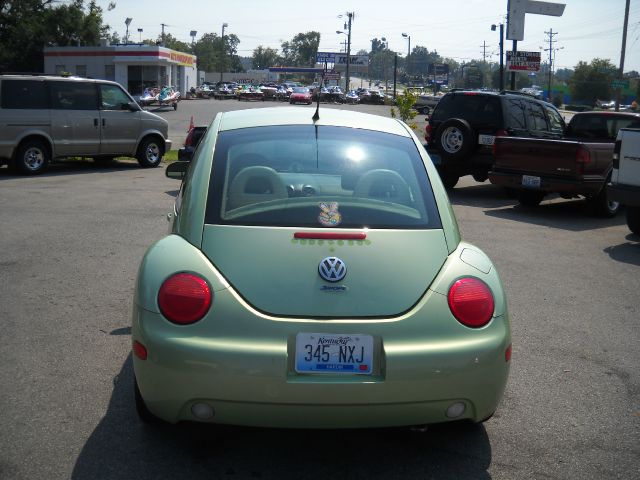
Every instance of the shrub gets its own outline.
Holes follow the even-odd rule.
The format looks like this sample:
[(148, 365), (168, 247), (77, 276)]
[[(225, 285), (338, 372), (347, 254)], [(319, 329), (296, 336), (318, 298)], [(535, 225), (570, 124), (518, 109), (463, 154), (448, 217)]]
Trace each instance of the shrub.
[(411, 123), (407, 123), (416, 116), (417, 112), (412, 108), (417, 100), (417, 96), (410, 92), (409, 90), (405, 90), (402, 95), (396, 97), (396, 107), (391, 107), (391, 114), (392, 118), (396, 118), (399, 116), (401, 120), (409, 125), (413, 129), (417, 128), (417, 124), (415, 122)]

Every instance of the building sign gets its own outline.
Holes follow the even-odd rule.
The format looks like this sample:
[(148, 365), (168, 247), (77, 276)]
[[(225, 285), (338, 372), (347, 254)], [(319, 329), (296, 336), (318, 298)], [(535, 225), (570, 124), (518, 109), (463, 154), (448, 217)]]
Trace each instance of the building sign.
[(629, 80), (627, 79), (613, 79), (611, 83), (611, 88), (614, 89), (628, 89), (630, 84)]
[(516, 51), (518, 52), (506, 51), (506, 63), (507, 71), (540, 71), (540, 64), (541, 56), (540, 52), (536, 52)]
[(506, 39), (511, 40), (523, 40), (524, 36), (525, 18), (526, 14), (533, 14), (553, 16), (562, 16), (565, 8), (565, 4), (556, 3), (533, 0), (508, 0), (507, 5), (508, 15)]
[(448, 75), (449, 71), (449, 65), (447, 64), (436, 63), (432, 64), (428, 64), (428, 75)]
[(196, 57), (192, 55), (179, 52), (178, 51), (170, 50), (169, 53), (169, 57), (171, 61), (183, 66), (191, 67), (195, 66), (196, 61)]
[(316, 62), (319, 63), (334, 63), (335, 61), (335, 57), (336, 53), (332, 52), (317, 52), (316, 55)]
[(339, 80), (340, 78), (340, 72), (326, 70), (325, 72), (324, 70), (323, 76), (325, 80)]

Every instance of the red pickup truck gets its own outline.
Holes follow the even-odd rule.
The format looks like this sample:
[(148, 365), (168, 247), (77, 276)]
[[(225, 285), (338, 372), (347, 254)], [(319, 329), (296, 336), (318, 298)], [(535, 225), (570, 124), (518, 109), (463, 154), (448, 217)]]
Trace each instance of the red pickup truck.
[(619, 208), (619, 203), (608, 199), (605, 187), (611, 176), (614, 145), (618, 130), (622, 128), (640, 128), (640, 114), (621, 112), (602, 112), (595, 111), (575, 114), (567, 126), (563, 138), (559, 140), (511, 137), (496, 137), (494, 145), (494, 160), (489, 176), (491, 183), (505, 187), (512, 191), (516, 191), (520, 204), (527, 206), (537, 206), (547, 194), (556, 193), (565, 198), (583, 197), (587, 199), (590, 213), (597, 216), (610, 217), (614, 216)]

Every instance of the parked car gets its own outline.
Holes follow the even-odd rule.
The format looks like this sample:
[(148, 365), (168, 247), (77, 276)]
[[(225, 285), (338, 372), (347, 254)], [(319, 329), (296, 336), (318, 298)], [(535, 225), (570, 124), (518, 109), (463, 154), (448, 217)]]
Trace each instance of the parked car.
[(519, 92), (496, 92), (472, 90), (450, 91), (440, 99), (428, 121), (425, 130), (425, 138), (429, 155), (436, 166), (446, 187), (453, 188), (461, 176), (472, 174), (475, 180), (481, 182), (487, 180), (489, 171), (493, 163), (492, 147), (497, 136), (510, 136), (548, 138), (561, 138), (566, 124), (557, 109), (552, 105)]
[(178, 150), (178, 161), (191, 161), (196, 148), (197, 148), (205, 133), (207, 129), (207, 126), (192, 126), (189, 130), (183, 147)]
[(435, 107), (438, 103), (442, 97), (442, 95), (435, 95), (419, 94), (413, 108), (422, 114), (429, 114)]
[(494, 163), (489, 176), (491, 182), (517, 192), (520, 203), (526, 206), (537, 206), (547, 194), (556, 193), (565, 198), (585, 197), (588, 201), (589, 212), (597, 216), (610, 217), (616, 215), (620, 203), (608, 200), (605, 186), (611, 178), (612, 166), (612, 157), (616, 136), (620, 128), (640, 127), (640, 114), (595, 111), (575, 114), (566, 128), (565, 135), (561, 139), (539, 138), (497, 137), (494, 147)]
[(636, 235), (640, 235), (640, 129), (634, 129), (621, 128), (618, 132), (612, 158), (613, 169), (611, 181), (608, 185), (608, 196), (610, 201), (622, 203), (626, 208), (626, 221), (629, 229)]
[(308, 104), (312, 104), (312, 97), (311, 93), (308, 88), (304, 87), (294, 87), (289, 99), (290, 104), (303, 103)]
[(408, 127), (397, 119), (321, 107), (319, 122), (305, 108), (279, 107), (220, 112), (202, 140), (213, 148), (198, 149), (192, 162), (174, 162), (166, 168), (167, 177), (184, 179), (170, 217), (172, 232), (149, 248), (139, 268), (132, 318), (134, 389), (137, 410), (142, 420), (176, 422), (183, 420), (268, 427), (331, 428), (406, 426), (461, 420), (481, 422), (495, 413), (507, 382), (511, 354), (510, 328), (504, 291), (494, 265), (480, 249), (462, 241), (446, 193), (428, 156)]
[(170, 150), (171, 142), (168, 138), (168, 121), (145, 110), (116, 82), (73, 77), (22, 75), (0, 75), (0, 164), (8, 164), (23, 174), (35, 174), (43, 172), (51, 161), (66, 157), (91, 157), (98, 162), (106, 162), (118, 156), (134, 156), (142, 167), (154, 167), (160, 164), (165, 151)]
[(236, 95), (239, 101), (243, 100), (248, 101), (256, 100), (263, 101), (265, 100), (264, 94), (259, 87), (255, 86), (247, 85), (240, 89), (241, 90), (236, 91)]

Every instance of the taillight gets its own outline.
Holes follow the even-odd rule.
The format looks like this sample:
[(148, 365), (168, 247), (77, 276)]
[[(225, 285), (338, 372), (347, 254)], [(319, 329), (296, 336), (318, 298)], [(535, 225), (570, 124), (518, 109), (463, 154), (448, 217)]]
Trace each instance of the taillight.
[(473, 277), (468, 277), (457, 280), (450, 288), (448, 295), (448, 302), (451, 312), (459, 322), (468, 327), (475, 328), (479, 328), (484, 326), (491, 320), (494, 309), (494, 301), (492, 293), (488, 286), (482, 281)]
[(185, 140), (184, 146), (187, 147), (192, 146), (192, 145), (194, 134), (195, 129), (193, 128), (192, 127), (189, 131), (187, 136)]
[(136, 340), (136, 341), (133, 342), (133, 351), (136, 356), (140, 359), (142, 360), (146, 360), (148, 355), (148, 353), (146, 347), (142, 344)]
[(619, 162), (621, 147), (621, 140), (616, 140), (615, 142), (613, 156), (612, 155), (613, 164), (613, 168), (619, 169)]
[(590, 161), (590, 154), (589, 150), (582, 145), (578, 145), (578, 148), (576, 152), (576, 156), (575, 160), (577, 165), (578, 174), (582, 174), (584, 172), (584, 168)]
[(432, 127), (428, 122), (425, 128), (425, 133), (424, 137), (427, 142), (431, 141)]
[(168, 278), (162, 285), (158, 294), (158, 303), (161, 313), (171, 322), (184, 325), (194, 323), (203, 318), (208, 311), (212, 301), (212, 292), (207, 282), (200, 277), (189, 273), (178, 273)]

